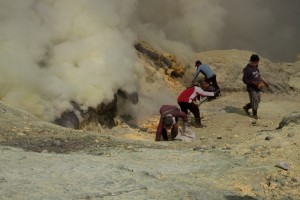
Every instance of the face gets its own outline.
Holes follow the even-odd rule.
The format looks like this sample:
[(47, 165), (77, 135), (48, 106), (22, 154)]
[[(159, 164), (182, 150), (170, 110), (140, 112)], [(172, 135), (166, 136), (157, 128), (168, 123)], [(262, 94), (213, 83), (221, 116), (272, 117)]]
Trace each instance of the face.
[(169, 126), (164, 126), (164, 128), (168, 130), (172, 129), (173, 125)]
[(253, 66), (258, 67), (259, 65), (259, 61), (255, 61), (254, 63), (253, 61)]

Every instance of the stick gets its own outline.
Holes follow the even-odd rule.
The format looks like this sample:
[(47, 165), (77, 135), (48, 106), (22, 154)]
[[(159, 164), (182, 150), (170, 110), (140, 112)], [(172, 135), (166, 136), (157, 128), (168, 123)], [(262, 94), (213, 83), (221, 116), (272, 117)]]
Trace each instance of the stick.
[(208, 100), (207, 96), (204, 100), (200, 101), (198, 105), (197, 104), (198, 107), (203, 103)]

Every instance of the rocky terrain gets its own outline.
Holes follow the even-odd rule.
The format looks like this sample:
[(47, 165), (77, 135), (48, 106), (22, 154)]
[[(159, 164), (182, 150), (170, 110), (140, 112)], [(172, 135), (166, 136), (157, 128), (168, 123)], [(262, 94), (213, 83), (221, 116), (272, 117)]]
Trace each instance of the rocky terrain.
[[(115, 120), (118, 125), (110, 129), (103, 128), (98, 124), (77, 130), (61, 127), (41, 120), (27, 112), (15, 108), (3, 102), (0, 103), (0, 199), (223, 199), (227, 200), (246, 199), (300, 199), (300, 155), (299, 151), (300, 145), (300, 106), (300, 62), (290, 63), (273, 63), (263, 57), (260, 64), (262, 76), (269, 81), (274, 93), (266, 91), (262, 94), (262, 100), (259, 110), (259, 119), (255, 120), (245, 115), (242, 106), (249, 100), (241, 79), (241, 72), (252, 52), (247, 51), (229, 50), (227, 51), (213, 51), (200, 53), (194, 56), (209, 64), (215, 70), (222, 93), (221, 97), (213, 101), (204, 103), (200, 106), (203, 123), (206, 127), (202, 129), (194, 129), (192, 122), (190, 127), (196, 134), (196, 140), (192, 142), (173, 141), (163, 142), (154, 142), (155, 130), (159, 115), (150, 115), (143, 119), (127, 120), (119, 116)], [(140, 54), (141, 62), (164, 87), (168, 87), (175, 97), (185, 87), (194, 71), (193, 62), (183, 68), (178, 66), (175, 59), (167, 56), (163, 64), (159, 64), (161, 60), (149, 56), (146, 51)], [(193, 117), (189, 114), (190, 122)]]

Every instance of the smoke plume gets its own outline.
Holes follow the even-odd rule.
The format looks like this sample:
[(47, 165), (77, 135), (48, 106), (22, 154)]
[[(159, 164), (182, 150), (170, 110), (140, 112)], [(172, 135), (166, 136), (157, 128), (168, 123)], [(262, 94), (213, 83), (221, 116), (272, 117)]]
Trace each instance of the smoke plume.
[[(155, 90), (143, 86), (146, 72), (138, 61), (134, 45), (138, 40), (144, 40), (161, 52), (167, 51), (176, 55), (182, 61), (192, 63), (194, 59), (194, 53), (205, 50), (234, 48), (251, 50), (271, 59), (284, 61), (293, 59), (299, 51), (299, 46), (296, 42), (299, 34), (299, 21), (295, 14), (300, 3), (296, 0), (281, 1), (277, 0), (262, 0), (246, 1), (230, 0), (226, 1), (216, 0), (107, 0), (24, 0), (20, 1), (0, 0), (0, 100), (28, 111), (46, 120), (51, 121), (65, 110), (73, 108), (69, 102), (74, 101), (83, 106), (96, 106), (102, 102), (108, 102), (112, 100), (115, 93), (120, 89), (130, 92), (139, 91), (149, 110), (164, 102), (168, 103), (174, 98), (169, 95), (162, 96), (160, 92), (147, 92)], [(136, 108), (131, 110), (140, 110)]]

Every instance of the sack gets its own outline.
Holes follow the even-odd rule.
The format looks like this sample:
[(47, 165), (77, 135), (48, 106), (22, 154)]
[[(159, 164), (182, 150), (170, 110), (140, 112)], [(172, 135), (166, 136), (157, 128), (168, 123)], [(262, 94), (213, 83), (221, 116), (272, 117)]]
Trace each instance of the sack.
[(191, 142), (195, 140), (196, 139), (196, 135), (195, 134), (191, 129), (187, 128), (186, 129), (184, 133), (183, 132), (179, 127), (178, 132), (177, 136), (173, 139), (178, 140), (189, 142)]

